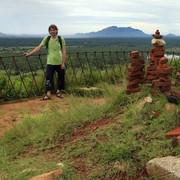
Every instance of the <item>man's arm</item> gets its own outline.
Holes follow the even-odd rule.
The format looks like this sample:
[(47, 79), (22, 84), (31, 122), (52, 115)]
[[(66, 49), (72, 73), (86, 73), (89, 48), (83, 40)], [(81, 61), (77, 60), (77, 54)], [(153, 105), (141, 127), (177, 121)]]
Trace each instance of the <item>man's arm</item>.
[(30, 56), (34, 54), (40, 50), (43, 46), (41, 43), (40, 45), (35, 48), (30, 52), (29, 53), (27, 52), (22, 55), (26, 56)]
[(62, 48), (62, 62), (61, 69), (65, 69), (66, 57), (66, 47), (64, 45)]

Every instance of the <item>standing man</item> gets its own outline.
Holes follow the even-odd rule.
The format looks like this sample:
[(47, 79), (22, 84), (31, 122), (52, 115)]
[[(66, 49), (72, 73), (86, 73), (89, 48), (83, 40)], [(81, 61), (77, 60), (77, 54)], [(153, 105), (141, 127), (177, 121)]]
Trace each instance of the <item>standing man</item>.
[(58, 36), (58, 29), (56, 25), (52, 24), (53, 25), (50, 25), (48, 29), (49, 33), (52, 36), (48, 36), (44, 37), (40, 45), (35, 48), (29, 53), (24, 53), (25, 56), (30, 56), (34, 54), (39, 51), (42, 47), (46, 46), (47, 50), (48, 48), (47, 58), (46, 77), (46, 89), (47, 93), (46, 94), (41, 100), (50, 100), (51, 98), (51, 94), (53, 89), (54, 91), (54, 81), (53, 79), (55, 71), (57, 72), (58, 76), (58, 87), (56, 92), (56, 96), (59, 98), (63, 98), (62, 93), (65, 87), (65, 72), (66, 52), (66, 46), (64, 38), (60, 36)]

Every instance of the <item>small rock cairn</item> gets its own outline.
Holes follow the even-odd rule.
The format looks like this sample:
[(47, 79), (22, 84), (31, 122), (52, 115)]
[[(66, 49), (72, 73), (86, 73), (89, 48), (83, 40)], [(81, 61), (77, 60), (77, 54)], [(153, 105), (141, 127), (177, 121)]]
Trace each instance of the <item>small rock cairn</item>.
[(128, 82), (127, 89), (126, 93), (129, 94), (139, 92), (140, 90), (139, 84), (142, 83), (143, 83), (144, 79), (144, 73), (145, 75), (144, 68), (144, 61), (140, 56), (138, 51), (132, 51), (130, 55), (130, 59), (131, 65), (132, 66), (128, 67)]
[(172, 67), (167, 64), (168, 62), (168, 61), (167, 57), (162, 57), (159, 62), (159, 64), (156, 69), (157, 73), (157, 75), (158, 79), (152, 81), (152, 86), (153, 90), (160, 90), (160, 92), (165, 93), (170, 91), (171, 89), (171, 73), (173, 69)]

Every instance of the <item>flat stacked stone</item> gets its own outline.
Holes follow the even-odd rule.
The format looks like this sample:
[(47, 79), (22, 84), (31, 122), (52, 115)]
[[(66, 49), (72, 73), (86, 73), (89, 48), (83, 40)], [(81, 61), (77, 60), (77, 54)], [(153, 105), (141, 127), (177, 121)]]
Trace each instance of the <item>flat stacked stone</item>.
[(143, 83), (144, 79), (144, 73), (145, 75), (144, 68), (144, 61), (140, 56), (138, 51), (132, 51), (130, 57), (131, 66), (129, 67), (128, 68), (128, 82), (127, 89), (126, 93), (129, 94), (139, 92), (140, 90), (139, 84), (142, 83)]
[(174, 68), (167, 64), (168, 62), (168, 58), (166, 57), (162, 57), (159, 62), (159, 64), (156, 69), (157, 73), (157, 75), (158, 79), (154, 80), (152, 80), (152, 87), (153, 89), (157, 89), (164, 93), (165, 92), (169, 92), (171, 89), (171, 73), (173, 69)]
[(165, 47), (164, 47), (166, 43), (165, 42), (163, 39), (163, 38), (160, 34), (159, 30), (157, 30), (153, 36), (152, 34), (153, 38), (151, 42), (154, 47), (155, 48), (151, 49), (150, 56), (150, 64), (147, 68), (147, 74), (146, 76), (147, 80), (151, 81), (159, 78), (157, 76), (156, 68), (159, 64), (159, 60), (164, 56), (165, 51)]

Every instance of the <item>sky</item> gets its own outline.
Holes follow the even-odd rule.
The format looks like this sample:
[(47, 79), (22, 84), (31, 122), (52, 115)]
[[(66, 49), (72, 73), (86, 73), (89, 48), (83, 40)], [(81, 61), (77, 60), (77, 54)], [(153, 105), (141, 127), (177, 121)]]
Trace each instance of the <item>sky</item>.
[(130, 27), (141, 30), (147, 34), (153, 34), (158, 28), (162, 35), (171, 33), (180, 36), (180, 0), (0, 0), (0, 32), (7, 34), (47, 34), (49, 25), (56, 24), (59, 29), (59, 34), (63, 35), (67, 35), (79, 33), (95, 32), (110, 26), (125, 27)]

